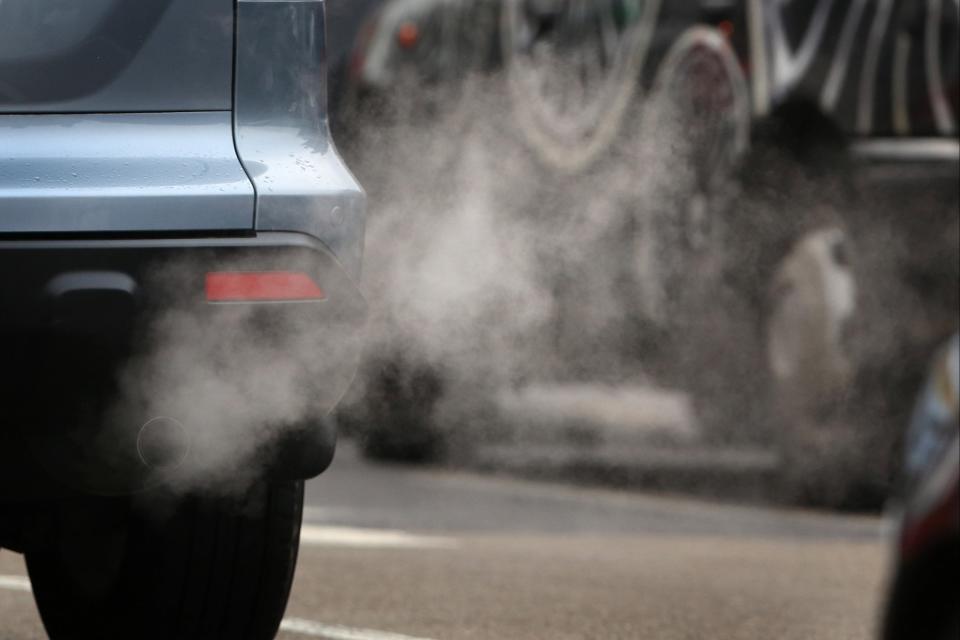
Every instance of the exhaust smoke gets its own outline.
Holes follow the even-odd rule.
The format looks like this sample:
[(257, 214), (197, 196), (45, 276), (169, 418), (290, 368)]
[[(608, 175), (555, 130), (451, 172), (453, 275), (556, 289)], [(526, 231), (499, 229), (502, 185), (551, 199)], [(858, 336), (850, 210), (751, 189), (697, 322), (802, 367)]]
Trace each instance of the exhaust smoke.
[[(549, 169), (535, 157), (517, 129), (501, 77), (475, 78), (447, 104), (431, 95), (428, 106), (400, 110), (408, 116), (399, 121), (382, 112), (354, 111), (339, 142), (370, 197), (362, 289), (371, 306), (360, 370), (344, 404), (362, 432), (378, 419), (403, 423), (409, 416), (371, 414), (383, 378), (422, 405), (442, 439), (475, 441), (507, 434), (496, 399), (520, 397), (541, 383), (612, 385), (647, 389), (661, 385), (693, 390), (692, 405), (710, 419), (693, 428), (687, 419), (677, 427), (676, 440), (775, 442), (780, 426), (766, 423), (759, 434), (754, 417), (762, 413), (764, 351), (759, 309), (777, 263), (771, 256), (785, 254), (794, 227), (812, 224), (824, 201), (841, 192), (839, 181), (810, 175), (775, 150), (766, 150), (747, 176), (762, 185), (751, 193), (728, 193), (722, 206), (696, 199), (697, 179), (681, 122), (668, 100), (640, 101), (606, 155), (587, 170), (574, 174)], [(327, 356), (347, 354), (358, 345), (331, 337), (328, 327), (305, 319), (265, 319), (255, 307), (242, 307), (204, 320), (175, 308), (161, 315), (147, 332), (144, 353), (126, 369), (119, 408), (147, 415), (170, 412), (190, 427), (190, 455), (171, 476), (179, 490), (240, 491), (259, 476), (264, 452), (292, 426), (327, 417), (349, 381), (324, 389)], [(879, 265), (890, 271), (891, 256), (903, 253), (904, 240), (877, 224), (872, 251), (861, 249), (854, 266)], [(185, 265), (168, 265), (157, 271), (157, 278), (182, 283)], [(874, 348), (871, 338), (891, 325), (878, 323), (860, 339)], [(703, 413), (700, 391), (721, 399)], [(874, 291), (884, 302), (896, 301), (902, 291)], [(316, 354), (304, 366), (290, 354)], [(687, 399), (669, 405), (689, 407)]]

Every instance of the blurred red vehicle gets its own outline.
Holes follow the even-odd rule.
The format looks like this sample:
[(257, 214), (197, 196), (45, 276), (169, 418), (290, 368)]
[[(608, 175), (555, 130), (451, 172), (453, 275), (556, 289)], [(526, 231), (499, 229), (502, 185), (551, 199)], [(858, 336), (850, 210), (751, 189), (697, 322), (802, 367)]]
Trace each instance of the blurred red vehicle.
[(956, 640), (960, 635), (960, 507), (957, 496), (960, 489), (960, 429), (958, 418), (960, 352), (956, 335), (938, 359), (916, 409), (908, 435), (906, 473), (907, 479), (897, 544), (897, 564), (886, 616), (884, 640)]

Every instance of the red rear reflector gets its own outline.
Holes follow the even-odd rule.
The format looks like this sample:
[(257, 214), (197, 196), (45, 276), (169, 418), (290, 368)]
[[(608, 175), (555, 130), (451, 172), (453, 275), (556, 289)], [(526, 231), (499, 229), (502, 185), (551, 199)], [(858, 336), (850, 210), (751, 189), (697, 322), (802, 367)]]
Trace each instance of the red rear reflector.
[(213, 302), (246, 301), (323, 300), (326, 296), (322, 289), (305, 273), (276, 271), (277, 272), (215, 272), (206, 274), (205, 290), (207, 300)]

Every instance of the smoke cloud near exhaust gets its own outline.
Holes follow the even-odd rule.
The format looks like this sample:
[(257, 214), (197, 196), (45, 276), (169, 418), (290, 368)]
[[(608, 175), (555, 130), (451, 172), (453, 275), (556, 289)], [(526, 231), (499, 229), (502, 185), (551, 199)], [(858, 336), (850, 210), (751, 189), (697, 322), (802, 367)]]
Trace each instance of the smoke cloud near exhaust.
[[(447, 439), (468, 442), (503, 436), (518, 425), (505, 424), (499, 409), (521, 397), (550, 398), (550, 392), (524, 392), (541, 383), (587, 383), (592, 393), (605, 385), (683, 388), (693, 398), (660, 403), (687, 420), (666, 438), (771, 442), (771, 433), (756, 429), (765, 408), (766, 361), (760, 315), (776, 282), (773, 274), (799, 228), (844, 227), (822, 202), (843, 199), (839, 180), (812, 178), (774, 150), (765, 150), (759, 165), (747, 168), (762, 186), (746, 195), (732, 176), (722, 197), (709, 201), (699, 194), (687, 131), (668, 100), (638, 102), (606, 155), (584, 172), (552, 170), (534, 154), (517, 126), (501, 77), (478, 78), (454, 100), (434, 94), (394, 111), (354, 111), (338, 142), (370, 196), (362, 288), (370, 306), (359, 371), (347, 395), (345, 413), (362, 436), (372, 420), (408, 419), (371, 412), (387, 370)], [(202, 319), (175, 308), (160, 315), (147, 332), (144, 353), (126, 369), (115, 416), (174, 417), (194, 435), (187, 461), (164, 476), (177, 489), (243, 490), (262, 471), (263, 453), (292, 426), (324, 418), (347, 388), (347, 380), (328, 385), (322, 359), (290, 356), (339, 352), (351, 359), (359, 345), (306, 318), (272, 319), (251, 308)], [(874, 252), (855, 255), (856, 268), (881, 266), (889, 271), (908, 245), (886, 225), (874, 225)], [(882, 348), (869, 337), (894, 330), (887, 321), (860, 335), (864, 353)], [(902, 291), (873, 288), (873, 308), (903, 300)], [(175, 283), (185, 265), (169, 265), (157, 277)], [(697, 407), (699, 430), (692, 423), (691, 403)]]
[[(348, 387), (360, 348), (361, 333), (355, 325), (354, 310), (319, 311), (311, 302), (283, 305), (230, 303), (198, 306), (184, 301), (182, 291), (197, 291), (198, 278), (210, 269), (210, 261), (177, 261), (156, 267), (148, 285), (157, 292), (149, 322), (139, 337), (140, 350), (121, 372), (118, 398), (106, 420), (109, 426), (102, 447), (128, 457), (136, 450), (139, 457), (163, 461), (149, 472), (148, 485), (163, 484), (180, 493), (201, 489), (226, 493), (242, 492), (259, 479), (284, 436), (324, 419)], [(263, 257), (229, 262), (230, 270), (263, 270)], [(283, 267), (296, 270), (300, 264), (288, 255)], [(166, 434), (155, 426), (183, 426)], [(151, 451), (144, 456), (144, 438), (149, 436)], [(141, 425), (155, 425), (153, 433), (141, 432)]]
[[(374, 306), (371, 341), (392, 341), (398, 335), (425, 357), (442, 359), (456, 366), (486, 365), (503, 372), (527, 369), (557, 375), (574, 363), (554, 361), (559, 354), (543, 347), (544, 332), (556, 331), (562, 315), (576, 325), (581, 341), (588, 342), (624, 315), (621, 281), (637, 268), (623, 261), (637, 237), (624, 238), (631, 224), (643, 224), (644, 199), (657, 199), (657, 183), (670, 172), (671, 133), (663, 130), (639, 146), (621, 149), (620, 166), (609, 164), (581, 174), (552, 171), (536, 158), (515, 126), (507, 97), (496, 93), (500, 85), (490, 81), (450, 110), (441, 110), (434, 118), (421, 113), (422, 121), (363, 125), (350, 155), (371, 193), (364, 283)], [(565, 305), (563, 289), (575, 290), (580, 299), (576, 306)], [(687, 179), (679, 166), (670, 178), (675, 185)]]
[[(371, 116), (354, 123), (355, 138), (349, 141), (349, 161), (371, 194), (362, 289), (370, 304), (361, 374), (398, 360), (434, 369), (443, 379), (443, 399), (437, 411), (454, 421), (479, 416), (498, 392), (538, 380), (643, 381), (643, 367), (625, 345), (626, 317), (644, 304), (642, 292), (629, 290), (631, 238), (624, 208), (640, 211), (636, 198), (651, 195), (653, 176), (667, 176), (663, 155), (630, 148), (631, 162), (601, 175), (553, 174), (538, 162), (511, 127), (505, 96), (474, 91), (475, 103), (463, 100), (426, 121), (416, 114), (410, 121), (398, 122)], [(323, 418), (345, 389), (344, 381), (334, 381), (332, 390), (322, 363), (330, 358), (301, 356), (342, 351), (348, 359), (357, 345), (304, 316), (271, 317), (255, 306), (237, 306), (209, 315), (172, 305), (155, 317), (143, 335), (141, 353), (125, 368), (111, 421), (127, 431), (157, 416), (175, 419), (192, 435), (187, 458), (174, 469), (162, 469), (163, 480), (184, 491), (203, 488), (231, 491), (246, 486), (263, 469), (258, 455), (291, 426)], [(174, 295), (199, 267), (180, 263), (158, 267), (153, 279)], [(360, 375), (349, 392), (353, 406), (365, 402), (367, 377)], [(647, 140), (644, 147), (670, 149), (669, 140)]]
[(621, 136), (603, 159), (585, 171), (556, 170), (537, 156), (518, 127), (502, 76), (476, 78), (452, 100), (430, 95), (409, 105), (410, 95), (390, 96), (399, 109), (352, 120), (346, 154), (371, 196), (363, 284), (372, 304), (366, 358), (350, 400), (363, 420), (384, 420), (362, 409), (379, 392), (384, 369), (395, 386), (430, 370), (441, 378), (442, 391), (422, 402), (443, 438), (465, 434), (469, 441), (500, 432), (497, 401), (534, 383), (592, 383), (634, 386), (656, 384), (642, 348), (658, 339), (668, 320), (664, 306), (675, 265), (683, 256), (657, 244), (671, 232), (663, 222), (681, 194), (693, 190), (694, 177), (678, 122), (665, 100), (629, 115)]

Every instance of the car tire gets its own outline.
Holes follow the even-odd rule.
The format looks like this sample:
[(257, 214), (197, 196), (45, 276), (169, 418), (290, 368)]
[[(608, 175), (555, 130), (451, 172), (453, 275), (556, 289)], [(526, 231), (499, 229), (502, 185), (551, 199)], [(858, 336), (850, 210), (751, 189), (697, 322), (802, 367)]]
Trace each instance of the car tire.
[(269, 640), (276, 635), (287, 602), (296, 563), (303, 502), (303, 482), (299, 481), (257, 486), (241, 498), (190, 497), (173, 503), (156, 494), (149, 499), (91, 499), (61, 506), (57, 515), (57, 533), (49, 544), (26, 553), (26, 561), (41, 619), (51, 640), (87, 640), (107, 638), (237, 640)]

